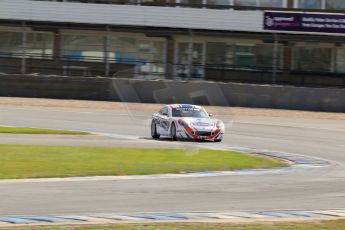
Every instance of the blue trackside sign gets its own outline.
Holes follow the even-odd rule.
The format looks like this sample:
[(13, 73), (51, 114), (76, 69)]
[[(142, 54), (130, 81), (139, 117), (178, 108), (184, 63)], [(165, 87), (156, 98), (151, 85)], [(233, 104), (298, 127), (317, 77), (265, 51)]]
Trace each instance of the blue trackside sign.
[(317, 13), (292, 12), (268, 11), (264, 11), (264, 20), (263, 24), (264, 30), (288, 31), (305, 32), (328, 33), (340, 33), (345, 34), (345, 14)]

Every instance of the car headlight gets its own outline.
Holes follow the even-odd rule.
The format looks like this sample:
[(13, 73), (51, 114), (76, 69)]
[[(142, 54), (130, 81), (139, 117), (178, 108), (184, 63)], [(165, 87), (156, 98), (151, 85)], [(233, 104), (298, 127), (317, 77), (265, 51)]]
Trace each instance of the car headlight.
[(224, 123), (220, 121), (218, 121), (216, 125), (217, 128), (222, 129), (224, 128)]

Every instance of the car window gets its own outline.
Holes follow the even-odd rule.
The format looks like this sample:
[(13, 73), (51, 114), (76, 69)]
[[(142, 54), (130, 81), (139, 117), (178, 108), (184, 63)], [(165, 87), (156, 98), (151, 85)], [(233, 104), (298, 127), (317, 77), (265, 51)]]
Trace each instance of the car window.
[(161, 109), (159, 113), (160, 114), (166, 116), (168, 116), (168, 109), (169, 108), (165, 107)]
[(203, 110), (195, 108), (173, 108), (172, 111), (172, 116), (175, 117), (187, 117), (204, 118), (208, 118), (208, 114)]

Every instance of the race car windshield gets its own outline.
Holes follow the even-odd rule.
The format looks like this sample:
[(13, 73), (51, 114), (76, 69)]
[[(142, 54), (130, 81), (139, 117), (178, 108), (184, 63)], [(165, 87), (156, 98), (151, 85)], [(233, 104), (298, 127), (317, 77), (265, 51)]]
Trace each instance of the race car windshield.
[(177, 108), (173, 108), (172, 111), (172, 116), (175, 117), (189, 117), (204, 118), (208, 118), (208, 114), (202, 110), (198, 109), (191, 109)]

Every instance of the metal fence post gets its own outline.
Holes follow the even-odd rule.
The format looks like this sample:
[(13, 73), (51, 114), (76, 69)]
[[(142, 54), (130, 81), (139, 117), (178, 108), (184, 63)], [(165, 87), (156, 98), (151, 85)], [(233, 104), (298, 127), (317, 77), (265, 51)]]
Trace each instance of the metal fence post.
[(21, 74), (25, 74), (26, 72), (26, 60), (27, 56), (26, 58), (27, 41), (27, 33), (26, 29), (25, 25), (26, 26), (24, 22), (22, 24), (22, 30), (23, 28), (22, 35), (22, 53), (21, 66), (20, 70), (21, 68)]
[(274, 37), (273, 55), (272, 72), (272, 84), (276, 84), (277, 80), (277, 73), (278, 63), (279, 53), (279, 49), (278, 36), (275, 32)]
[(105, 71), (104, 76), (107, 77), (109, 76), (110, 68), (109, 57), (108, 52), (109, 54), (110, 37), (109, 32), (109, 28), (107, 25), (106, 30), (106, 34), (104, 38), (104, 48), (103, 46), (104, 53), (104, 57)]
[(188, 75), (187, 79), (190, 80), (192, 75), (192, 69), (193, 53), (193, 33), (191, 29), (189, 31), (190, 40), (189, 38), (188, 49)]

